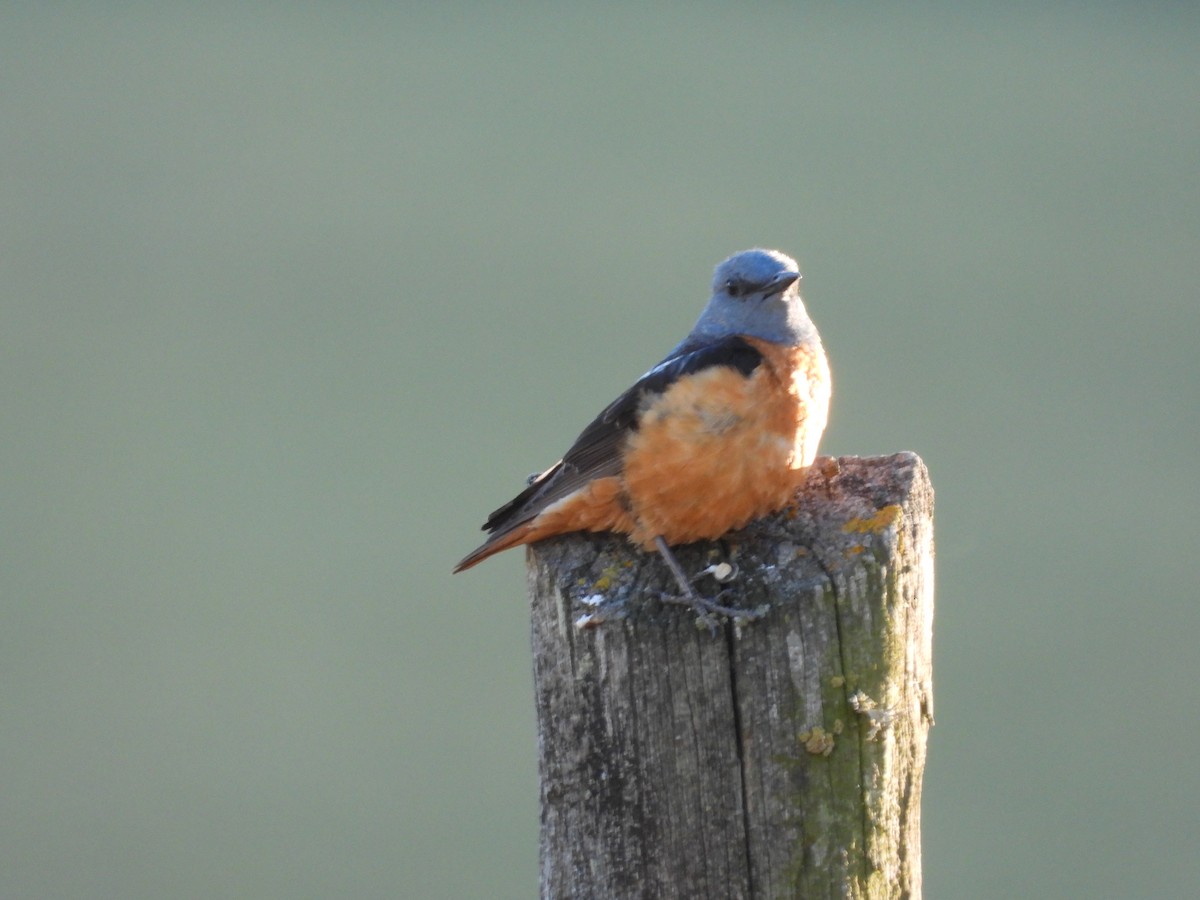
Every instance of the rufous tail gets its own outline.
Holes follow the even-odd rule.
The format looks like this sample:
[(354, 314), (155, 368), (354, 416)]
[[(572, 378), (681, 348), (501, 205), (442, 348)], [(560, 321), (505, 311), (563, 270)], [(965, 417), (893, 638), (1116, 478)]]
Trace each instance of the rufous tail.
[(495, 554), (519, 545), (533, 542), (544, 536), (529, 522), (512, 530), (494, 535), (482, 545), (462, 559), (455, 567), (453, 572), (457, 573), (469, 568)]

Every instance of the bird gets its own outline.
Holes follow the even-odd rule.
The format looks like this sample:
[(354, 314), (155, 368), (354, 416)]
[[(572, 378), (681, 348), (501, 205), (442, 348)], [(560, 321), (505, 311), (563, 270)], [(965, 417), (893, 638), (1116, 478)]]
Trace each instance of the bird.
[(504, 550), (570, 532), (613, 532), (625, 535), (637, 548), (661, 554), (683, 593), (677, 600), (693, 607), (702, 619), (739, 613), (697, 593), (670, 547), (717, 538), (789, 505), (813, 461), (830, 412), (831, 378), (825, 351), (799, 292), (800, 272), (796, 261), (781, 251), (757, 248), (734, 254), (715, 267), (710, 298), (687, 336), (586, 426), (560, 460), (537, 475), (511, 500), (491, 513), (483, 526), (489, 537), (454, 567), (457, 574)]

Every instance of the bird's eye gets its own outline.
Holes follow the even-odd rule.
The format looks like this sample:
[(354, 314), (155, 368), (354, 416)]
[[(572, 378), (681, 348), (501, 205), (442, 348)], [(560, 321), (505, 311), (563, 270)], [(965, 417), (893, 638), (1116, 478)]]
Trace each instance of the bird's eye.
[(734, 279), (730, 279), (726, 283), (725, 287), (728, 294), (733, 297), (739, 297), (743, 292), (744, 287), (742, 283)]

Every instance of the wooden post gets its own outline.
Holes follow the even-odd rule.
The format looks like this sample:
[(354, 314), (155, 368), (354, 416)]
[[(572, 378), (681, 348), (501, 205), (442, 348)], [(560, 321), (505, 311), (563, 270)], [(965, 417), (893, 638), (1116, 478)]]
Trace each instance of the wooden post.
[[(793, 507), (720, 542), (678, 548), (685, 570), (697, 573), (713, 562), (733, 561), (740, 570), (723, 602), (766, 611), (760, 620), (723, 626), (714, 636), (687, 608), (662, 604), (656, 594), (673, 590), (663, 561), (612, 535), (570, 535), (536, 544), (528, 555), (541, 783), (541, 894), (548, 898), (920, 898), (920, 805), (927, 732), (932, 723), (931, 646), (933, 604), (932, 490), (924, 464), (911, 452), (889, 457), (818, 459)], [(708, 577), (697, 584), (710, 597), (720, 588)]]

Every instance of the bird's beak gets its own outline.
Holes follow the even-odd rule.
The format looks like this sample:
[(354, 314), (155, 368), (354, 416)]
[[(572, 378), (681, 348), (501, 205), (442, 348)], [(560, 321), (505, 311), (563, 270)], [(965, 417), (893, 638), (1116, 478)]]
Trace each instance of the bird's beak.
[(784, 272), (768, 283), (763, 292), (768, 296), (783, 292), (800, 278), (800, 273), (796, 272)]

